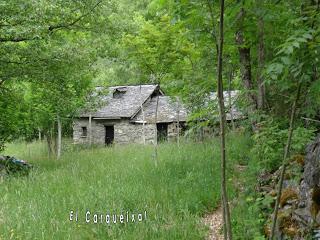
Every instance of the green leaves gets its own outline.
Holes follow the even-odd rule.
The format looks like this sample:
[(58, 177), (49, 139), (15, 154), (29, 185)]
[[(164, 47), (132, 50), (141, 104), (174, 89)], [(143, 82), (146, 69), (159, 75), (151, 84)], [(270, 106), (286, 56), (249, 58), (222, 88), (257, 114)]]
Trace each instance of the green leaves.
[[(49, 3), (45, 1), (25, 1), (15, 0), (1, 4), (2, 12), (0, 19), (0, 50), (1, 54), (0, 61), (0, 99), (4, 101), (0, 105), (0, 111), (3, 116), (0, 120), (1, 131), (0, 142), (17, 136), (32, 139), (39, 127), (43, 130), (52, 128), (58, 113), (63, 117), (72, 117), (76, 109), (83, 103), (84, 97), (89, 89), (92, 76), (90, 66), (95, 60), (100, 44), (92, 38), (92, 33), (86, 28), (94, 26), (92, 16), (103, 8), (101, 1), (94, 0), (84, 1), (58, 1)], [(11, 99), (13, 106), (17, 106), (14, 112), (6, 99)], [(19, 97), (19, 102), (14, 101), (17, 93)], [(97, 25), (101, 19), (94, 19)]]
[[(272, 171), (277, 169), (281, 164), (283, 156), (283, 151), (287, 138), (288, 131), (286, 127), (281, 122), (276, 120), (269, 117), (264, 121), (260, 122), (259, 131), (253, 135), (253, 139), (255, 143), (252, 151), (257, 157), (260, 162), (260, 166), (268, 170)], [(294, 129), (291, 148), (293, 153), (303, 153), (306, 145), (314, 136), (315, 131), (313, 128), (307, 129), (303, 127), (298, 127)]]
[(286, 39), (285, 43), (284, 43), (279, 46), (279, 50), (276, 55), (280, 55), (284, 53), (284, 54), (289, 55), (293, 54), (293, 53), (295, 49), (299, 49), (302, 44), (305, 43), (306, 43), (313, 38), (312, 33), (313, 35), (314, 31), (313, 29), (302, 30), (300, 29), (296, 31), (287, 39)]

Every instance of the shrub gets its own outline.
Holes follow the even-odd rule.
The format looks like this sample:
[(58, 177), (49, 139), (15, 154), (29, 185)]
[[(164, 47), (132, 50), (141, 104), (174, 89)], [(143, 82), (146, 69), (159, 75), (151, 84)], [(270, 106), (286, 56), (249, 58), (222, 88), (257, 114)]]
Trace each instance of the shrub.
[[(271, 118), (269, 118), (266, 120), (261, 122), (259, 126), (259, 130), (253, 135), (253, 139), (255, 143), (252, 149), (253, 153), (256, 157), (260, 164), (262, 168), (272, 171), (276, 170), (280, 165), (282, 161), (285, 147), (288, 135), (288, 128), (284, 127), (278, 122)], [(307, 129), (302, 127), (298, 127), (294, 129), (292, 138), (291, 151), (294, 153), (303, 153), (306, 145), (314, 136), (314, 129)]]

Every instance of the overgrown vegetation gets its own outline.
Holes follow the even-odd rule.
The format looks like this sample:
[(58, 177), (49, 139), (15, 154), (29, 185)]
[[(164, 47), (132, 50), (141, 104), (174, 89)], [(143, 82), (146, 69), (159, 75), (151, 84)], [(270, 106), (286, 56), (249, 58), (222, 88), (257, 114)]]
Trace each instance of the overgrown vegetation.
[[(158, 149), (159, 164), (156, 169), (152, 160), (153, 146), (116, 146), (112, 148), (96, 148), (79, 150), (73, 149), (66, 153), (61, 160), (55, 161), (47, 158), (46, 147), (44, 143), (37, 142), (32, 144), (16, 143), (9, 145), (6, 152), (31, 161), (36, 168), (28, 177), (10, 178), (1, 183), (0, 190), (3, 194), (0, 203), (0, 237), (4, 239), (34, 239), (49, 236), (56, 239), (81, 239), (86, 238), (135, 239), (139, 236), (148, 239), (203, 239), (208, 231), (201, 222), (201, 217), (216, 208), (220, 201), (220, 187), (219, 141), (215, 139), (202, 143), (187, 142), (181, 143), (178, 152), (175, 144), (161, 144)], [(87, 209), (100, 212), (147, 211), (148, 221), (134, 224), (129, 223), (125, 227), (120, 223), (113, 225), (69, 222), (69, 214), (71, 210), (80, 210), (82, 219)], [(250, 139), (245, 136), (237, 135), (229, 137), (230, 155), (232, 165), (240, 161), (248, 161), (245, 151), (239, 151), (249, 149), (247, 144)], [(238, 180), (234, 176), (234, 169), (230, 168), (228, 174), (229, 189), (231, 197), (235, 196), (235, 188), (231, 185)]]
[[(273, 172), (279, 168), (281, 164), (281, 160), (283, 157), (285, 144), (287, 139), (288, 131), (287, 127), (284, 121), (280, 121), (272, 118), (269, 118), (264, 121), (260, 121), (258, 131), (253, 135), (253, 139), (255, 143), (252, 149), (252, 153), (256, 156), (256, 160), (261, 168), (260, 171), (267, 170)], [(315, 129), (311, 127), (312, 128), (307, 128), (300, 126), (294, 129), (291, 149), (293, 154), (304, 154), (305, 150), (305, 147), (315, 135)]]

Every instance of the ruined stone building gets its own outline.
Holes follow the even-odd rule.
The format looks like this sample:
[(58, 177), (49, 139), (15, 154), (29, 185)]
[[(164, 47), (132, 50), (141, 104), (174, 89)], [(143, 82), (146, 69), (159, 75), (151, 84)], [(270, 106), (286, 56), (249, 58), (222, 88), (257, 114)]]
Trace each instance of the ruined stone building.
[(108, 145), (113, 143), (117, 144), (134, 143), (152, 143), (164, 140), (174, 140), (184, 127), (187, 119), (187, 111), (178, 99), (174, 97), (165, 96), (164, 92), (160, 89), (159, 85), (139, 85), (135, 86), (119, 86), (109, 87), (106, 94), (101, 98), (100, 105), (95, 111), (85, 111), (74, 121), (73, 132), (73, 138), (74, 142), (84, 144), (88, 143), (97, 144), (104, 144)]

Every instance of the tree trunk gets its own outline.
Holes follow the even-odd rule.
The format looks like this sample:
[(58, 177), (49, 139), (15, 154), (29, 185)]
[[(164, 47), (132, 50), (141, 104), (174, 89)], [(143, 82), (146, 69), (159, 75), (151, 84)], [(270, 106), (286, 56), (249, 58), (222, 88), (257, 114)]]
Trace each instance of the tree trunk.
[(279, 204), (282, 192), (284, 177), (287, 165), (287, 160), (290, 154), (290, 152), (292, 137), (296, 112), (297, 107), (297, 103), (299, 99), (301, 90), (301, 82), (298, 87), (297, 93), (296, 97), (292, 106), (290, 121), (289, 129), (288, 132), (288, 136), (283, 158), (281, 175), (280, 176), (279, 185), (274, 212), (271, 234), (270, 240), (274, 239), (275, 232), (276, 228), (277, 218), (279, 208)]
[(57, 158), (58, 160), (61, 156), (61, 151), (62, 135), (62, 131), (61, 120), (59, 115), (57, 115), (57, 129), (58, 133), (57, 138)]
[[(262, 13), (258, 18), (258, 45), (258, 63), (257, 78), (258, 90), (257, 101), (258, 109), (262, 110), (265, 108), (266, 102), (265, 104), (266, 98), (266, 94), (264, 81), (263, 74), (264, 62), (265, 58), (264, 41), (264, 21)], [(258, 4), (259, 9), (263, 9), (263, 1), (261, 0), (257, 0)]]
[(221, 182), (222, 200), (224, 217), (225, 223), (224, 221), (224, 226), (226, 229), (227, 236), (224, 238), (231, 240), (232, 238), (232, 234), (230, 214), (229, 207), (227, 192), (226, 181), (226, 156), (225, 133), (225, 125), (226, 121), (225, 112), (223, 92), (222, 69), (223, 44), (224, 38), (223, 28), (224, 20), (224, 0), (220, 0), (220, 18), (219, 29), (220, 37), (219, 41), (218, 64), (218, 92), (220, 123), (220, 129), (221, 151)]
[(89, 117), (89, 144), (91, 147), (92, 143), (92, 116), (90, 112)]
[(233, 75), (233, 71), (232, 66), (230, 69), (228, 85), (229, 85), (228, 87), (229, 109), (231, 119), (232, 129), (234, 132), (235, 130), (235, 126), (233, 112), (233, 108), (232, 110), (233, 103), (231, 97), (231, 86)]
[(47, 131), (46, 134), (47, 145), (48, 151), (48, 158), (52, 158), (51, 157), (53, 153), (53, 149), (52, 134), (52, 129), (51, 129)]
[(50, 134), (46, 135), (47, 144), (48, 152), (48, 158), (50, 158), (52, 154), (52, 146), (51, 139), (49, 135)]
[(179, 149), (180, 143), (180, 103), (178, 97), (176, 97), (177, 105), (177, 143)]
[[(142, 125), (142, 134), (143, 142), (144, 146), (146, 144), (145, 135), (145, 115), (143, 106), (143, 102), (142, 102), (143, 100), (141, 99), (141, 105), (140, 105), (142, 116), (142, 122), (143, 120)], [(141, 83), (140, 85), (140, 98), (141, 96)]]
[(38, 139), (40, 142), (42, 138), (41, 134), (41, 130), (38, 126)]
[(238, 49), (240, 61), (241, 78), (244, 86), (248, 92), (248, 98), (254, 110), (257, 109), (257, 99), (255, 93), (254, 95), (254, 90), (252, 78), (251, 67), (251, 60), (250, 47), (246, 46), (246, 44), (243, 31), (244, 31), (243, 22), (244, 22), (245, 12), (244, 8), (241, 8), (237, 18), (238, 20), (238, 29), (236, 33), (236, 44), (238, 45)]
[(155, 166), (159, 165), (158, 164), (158, 145), (157, 138), (158, 140), (157, 131), (157, 122), (158, 112), (159, 96), (157, 96), (156, 106), (155, 113), (155, 132), (154, 149), (154, 156)]
[(143, 104), (141, 104), (142, 119), (143, 123), (142, 124), (142, 132), (143, 142), (144, 146), (146, 144), (145, 131), (145, 115), (144, 111)]

